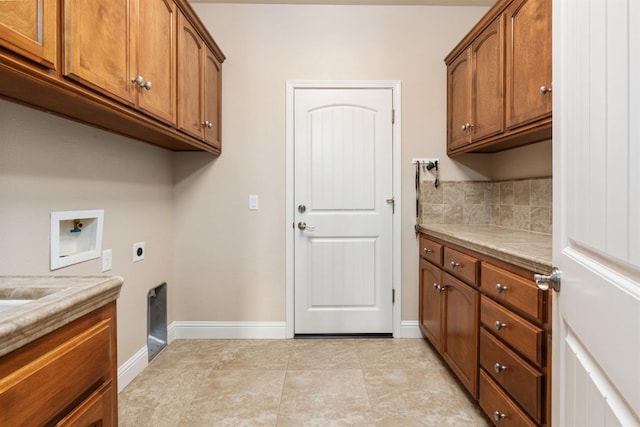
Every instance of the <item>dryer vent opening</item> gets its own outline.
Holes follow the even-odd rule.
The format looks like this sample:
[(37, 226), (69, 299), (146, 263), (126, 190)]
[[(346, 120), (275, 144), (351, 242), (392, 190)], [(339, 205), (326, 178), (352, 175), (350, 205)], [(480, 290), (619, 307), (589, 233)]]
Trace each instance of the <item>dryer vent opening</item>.
[(167, 285), (166, 282), (148, 291), (147, 297), (147, 342), (149, 362), (167, 345)]

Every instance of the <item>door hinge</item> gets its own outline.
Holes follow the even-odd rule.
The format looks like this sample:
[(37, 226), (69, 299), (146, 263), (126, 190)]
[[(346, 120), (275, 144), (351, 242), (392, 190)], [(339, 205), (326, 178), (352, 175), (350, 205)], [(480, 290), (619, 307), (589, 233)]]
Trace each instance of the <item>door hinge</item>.
[(395, 109), (392, 109), (392, 124), (395, 124)]
[(392, 304), (395, 303), (395, 289), (392, 289)]

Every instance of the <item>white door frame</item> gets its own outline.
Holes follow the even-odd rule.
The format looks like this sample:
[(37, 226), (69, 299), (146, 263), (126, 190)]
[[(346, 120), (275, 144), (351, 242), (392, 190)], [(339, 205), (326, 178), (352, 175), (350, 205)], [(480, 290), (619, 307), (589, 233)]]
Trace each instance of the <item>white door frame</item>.
[(401, 169), (401, 115), (400, 111), (401, 101), (401, 82), (396, 80), (388, 81), (286, 81), (286, 211), (285, 218), (286, 240), (286, 338), (294, 338), (294, 255), (294, 192), (294, 97), (296, 89), (392, 89), (393, 105), (395, 112), (394, 126), (392, 130), (393, 140), (393, 196), (395, 200), (395, 212), (393, 218), (392, 258), (393, 282), (392, 286), (395, 291), (395, 302), (393, 306), (393, 337), (401, 338)]

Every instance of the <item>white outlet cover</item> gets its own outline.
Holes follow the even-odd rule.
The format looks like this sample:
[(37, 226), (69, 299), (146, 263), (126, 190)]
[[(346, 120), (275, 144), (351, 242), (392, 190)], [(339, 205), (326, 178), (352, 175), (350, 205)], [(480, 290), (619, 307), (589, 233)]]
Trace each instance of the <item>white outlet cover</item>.
[(133, 262), (137, 262), (143, 260), (144, 260), (146, 252), (145, 242), (139, 242), (133, 244)]
[(249, 210), (258, 210), (258, 206), (259, 202), (258, 195), (249, 195)]
[(112, 249), (107, 249), (102, 252), (102, 272), (104, 272), (108, 271), (112, 269)]

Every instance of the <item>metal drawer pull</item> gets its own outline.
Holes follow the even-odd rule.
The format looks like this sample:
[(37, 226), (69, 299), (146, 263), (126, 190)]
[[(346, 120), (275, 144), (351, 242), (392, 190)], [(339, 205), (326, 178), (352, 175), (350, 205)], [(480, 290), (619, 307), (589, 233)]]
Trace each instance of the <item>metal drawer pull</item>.
[(450, 264), (452, 268), (456, 268), (460, 266), (461, 264), (458, 263), (454, 261), (451, 261)]
[(438, 286), (438, 287), (437, 291), (440, 292), (442, 292), (446, 291), (446, 287), (444, 286)]
[(508, 287), (499, 283), (497, 283), (496, 286), (496, 291), (499, 293), (506, 292), (508, 289)]
[(434, 282), (433, 287), (436, 291), (439, 289), (439, 285), (436, 283), (435, 284)]
[(552, 88), (550, 87), (545, 86), (541, 86), (540, 89), (540, 93), (543, 95), (545, 95), (551, 92), (552, 92)]
[(496, 373), (500, 373), (507, 369), (507, 366), (501, 364), (497, 362), (494, 366), (494, 370)]
[(423, 248), (424, 252), (428, 254), (428, 253), (432, 252), (432, 250), (428, 248), (424, 248), (424, 250)]
[(495, 326), (496, 330), (501, 331), (499, 330), (503, 329), (507, 327), (507, 324), (499, 321), (500, 320), (496, 320), (495, 322)]
[(498, 411), (494, 411), (493, 417), (495, 421), (500, 421), (505, 418), (507, 417), (507, 415)]

